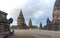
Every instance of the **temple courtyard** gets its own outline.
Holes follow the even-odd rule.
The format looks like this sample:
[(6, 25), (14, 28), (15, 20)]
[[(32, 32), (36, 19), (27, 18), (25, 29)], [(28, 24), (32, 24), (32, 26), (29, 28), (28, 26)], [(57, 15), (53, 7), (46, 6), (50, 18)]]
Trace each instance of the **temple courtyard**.
[(49, 31), (45, 30), (33, 29), (29, 29), (27, 30), (14, 30), (14, 35), (11, 37), (8, 38), (60, 38), (60, 31)]

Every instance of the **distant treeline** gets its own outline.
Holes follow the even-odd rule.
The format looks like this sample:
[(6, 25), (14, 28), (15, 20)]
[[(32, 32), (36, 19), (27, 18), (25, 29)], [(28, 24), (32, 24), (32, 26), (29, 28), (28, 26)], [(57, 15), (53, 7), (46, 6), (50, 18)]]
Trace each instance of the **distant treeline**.
[[(15, 25), (10, 26), (11, 29), (17, 29), (19, 28)], [(33, 24), (32, 29), (38, 29), (38, 26), (34, 25)]]

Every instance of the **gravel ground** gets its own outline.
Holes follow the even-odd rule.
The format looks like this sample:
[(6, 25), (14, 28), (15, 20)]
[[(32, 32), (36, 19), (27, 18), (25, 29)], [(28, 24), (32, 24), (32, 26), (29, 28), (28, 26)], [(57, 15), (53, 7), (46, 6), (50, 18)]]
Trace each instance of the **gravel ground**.
[(50, 31), (44, 30), (34, 29), (31, 29), (27, 30), (14, 30), (14, 36), (8, 38), (60, 38), (60, 31)]

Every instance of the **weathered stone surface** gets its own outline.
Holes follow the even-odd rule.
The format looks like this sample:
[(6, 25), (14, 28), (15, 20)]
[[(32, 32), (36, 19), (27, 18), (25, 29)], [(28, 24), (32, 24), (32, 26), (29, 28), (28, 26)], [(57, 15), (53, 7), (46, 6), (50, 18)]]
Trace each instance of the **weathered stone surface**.
[(55, 4), (54, 5), (53, 16), (53, 20), (51, 22), (48, 18), (47, 21), (47, 30), (52, 30), (56, 31), (60, 30), (60, 0), (56, 0)]
[(21, 29), (26, 29), (27, 27), (25, 21), (25, 19), (23, 15), (22, 11), (21, 9), (19, 16), (17, 20), (18, 28)]
[(60, 26), (59, 28), (60, 24), (60, 0), (56, 0), (54, 7), (53, 16), (53, 21), (52, 19), (53, 26), (53, 30), (60, 30)]
[(56, 0), (55, 5), (56, 6), (60, 6), (60, 0)]
[(12, 17), (11, 19), (7, 19), (7, 13), (6, 13), (2, 11), (0, 11), (0, 38), (2, 38), (2, 37), (10, 35), (10, 25), (13, 21)]

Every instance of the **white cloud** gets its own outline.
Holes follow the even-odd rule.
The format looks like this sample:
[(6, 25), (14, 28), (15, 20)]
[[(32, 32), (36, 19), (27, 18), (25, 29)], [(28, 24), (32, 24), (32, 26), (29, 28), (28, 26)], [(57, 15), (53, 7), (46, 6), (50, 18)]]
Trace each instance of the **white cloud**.
[[(15, 18), (17, 18), (17, 16), (16, 15), (18, 15), (19, 12), (16, 12), (18, 10), (19, 11), (18, 9), (21, 9), (27, 3), (28, 0), (0, 0), (0, 10), (4, 11), (4, 12), (8, 13), (8, 15), (7, 18), (13, 17), (14, 22), (12, 24), (18, 24), (16, 23), (17, 22)], [(14, 9), (17, 9), (17, 10)], [(15, 10), (15, 11), (14, 10)], [(13, 11), (14, 11), (14, 12)]]
[(46, 5), (47, 4), (50, 3), (50, 0), (45, 0)]
[(0, 10), (2, 10), (8, 13), (10, 13), (11, 10), (15, 8), (20, 7), (26, 3), (28, 1), (26, 0), (0, 0)]
[(40, 19), (38, 18), (42, 17), (43, 13), (43, 10), (41, 10), (37, 11), (37, 12), (33, 14), (33, 17), (36, 19)]

